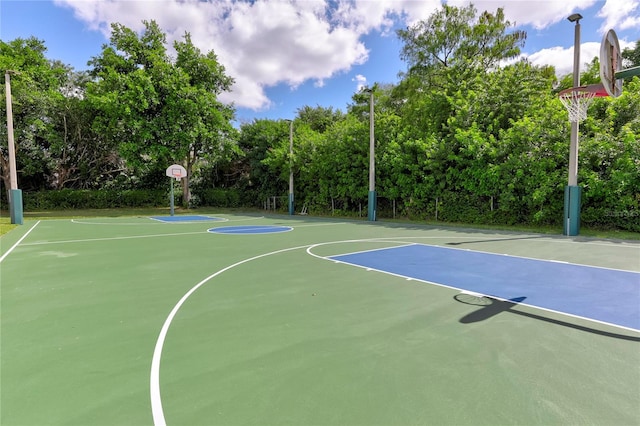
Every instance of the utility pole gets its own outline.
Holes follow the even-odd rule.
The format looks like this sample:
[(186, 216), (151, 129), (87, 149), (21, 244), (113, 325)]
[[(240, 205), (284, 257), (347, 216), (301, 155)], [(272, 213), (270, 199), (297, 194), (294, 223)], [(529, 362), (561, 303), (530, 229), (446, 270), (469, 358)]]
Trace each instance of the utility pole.
[(11, 70), (5, 70), (5, 77), (6, 106), (7, 114), (7, 128), (10, 181), (10, 188), (9, 199), (11, 224), (23, 225), (23, 212), (22, 191), (18, 189), (17, 182), (16, 160), (13, 124), (12, 104), (11, 89), (10, 74), (16, 74), (16, 72)]

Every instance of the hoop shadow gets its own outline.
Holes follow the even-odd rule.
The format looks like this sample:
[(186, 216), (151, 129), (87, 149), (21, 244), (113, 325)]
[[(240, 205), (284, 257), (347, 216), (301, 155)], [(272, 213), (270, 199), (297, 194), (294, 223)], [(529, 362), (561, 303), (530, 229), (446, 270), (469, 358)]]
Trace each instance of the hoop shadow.
[(617, 333), (609, 332), (556, 319), (554, 319), (531, 313), (514, 310), (510, 309), (526, 299), (526, 297), (516, 297), (504, 301), (491, 298), (487, 296), (471, 296), (465, 293), (461, 293), (454, 296), (455, 301), (462, 303), (480, 306), (479, 309), (466, 315), (458, 321), (463, 324), (468, 324), (483, 321), (501, 313), (506, 312), (574, 329), (599, 335), (609, 337), (637, 342), (640, 342), (640, 337), (631, 336)]

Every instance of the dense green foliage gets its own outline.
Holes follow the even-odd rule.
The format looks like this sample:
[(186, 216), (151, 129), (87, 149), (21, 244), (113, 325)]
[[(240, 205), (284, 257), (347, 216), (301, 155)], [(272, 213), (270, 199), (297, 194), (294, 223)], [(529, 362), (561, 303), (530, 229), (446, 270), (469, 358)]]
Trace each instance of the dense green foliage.
[[(92, 207), (167, 204), (168, 182), (163, 170), (171, 163), (182, 163), (190, 173), (180, 200), (192, 206), (264, 207), (268, 198), (287, 199), (289, 171), (293, 169), (297, 211), (305, 205), (310, 213), (360, 215), (368, 208), (370, 92), (355, 92), (346, 112), (320, 107), (300, 107), (293, 122), (261, 119), (233, 128), (233, 107), (218, 102), (217, 96), (232, 84), (213, 52), (203, 54), (192, 44), (189, 34), (174, 45), (176, 59), (167, 55), (164, 33), (151, 21), (140, 35), (121, 25), (114, 25), (110, 44), (91, 62), (90, 74), (77, 73), (58, 62), (46, 60), (44, 43), (35, 39), (0, 42), (0, 65), (21, 72), (12, 78), (20, 186), (25, 190), (26, 209)], [(391, 216), (470, 223), (559, 225), (562, 219), (564, 188), (567, 182), (570, 127), (566, 111), (557, 98), (558, 91), (572, 85), (571, 75), (557, 79), (553, 67), (538, 67), (517, 58), (527, 34), (512, 30), (502, 11), (478, 13), (473, 6), (461, 8), (445, 5), (433, 16), (397, 33), (404, 46), (400, 54), (408, 66), (397, 85), (376, 84), (371, 88), (375, 102), (376, 189), (378, 193), (378, 218)], [(580, 124), (579, 183), (583, 188), (582, 223), (590, 226), (640, 231), (640, 77), (625, 81), (622, 97), (595, 99), (586, 121)], [(597, 57), (586, 65), (580, 81), (587, 84), (599, 81)], [(638, 44), (624, 53), (627, 66), (638, 65)], [(3, 182), (7, 188), (6, 133), (2, 131)], [(294, 142), (293, 156), (288, 149), (291, 128)]]
[(31, 192), (27, 193), (24, 199), (24, 206), (27, 211), (40, 211), (66, 209), (98, 209), (132, 207), (153, 207), (167, 205), (168, 195), (167, 191), (159, 190), (118, 190), (114, 189), (110, 190), (106, 189), (102, 190), (83, 190), (61, 189), (62, 190)]
[[(213, 51), (203, 55), (192, 43), (189, 34), (184, 35), (184, 41), (173, 43), (178, 56), (172, 61), (166, 51), (164, 35), (156, 22), (145, 22), (145, 31), (139, 36), (131, 30), (119, 24), (113, 25), (110, 45), (104, 47), (101, 55), (89, 61), (93, 68), (92, 74), (96, 79), (87, 85), (87, 101), (100, 112), (93, 125), (107, 139), (118, 145), (118, 151), (133, 170), (142, 173), (159, 170), (171, 164), (183, 164), (189, 177), (200, 163), (214, 163), (228, 156), (233, 150), (234, 130), (230, 122), (233, 117), (233, 110), (217, 100), (217, 95), (231, 87), (232, 79), (226, 76)], [(189, 178), (183, 180), (183, 198), (189, 200)]]

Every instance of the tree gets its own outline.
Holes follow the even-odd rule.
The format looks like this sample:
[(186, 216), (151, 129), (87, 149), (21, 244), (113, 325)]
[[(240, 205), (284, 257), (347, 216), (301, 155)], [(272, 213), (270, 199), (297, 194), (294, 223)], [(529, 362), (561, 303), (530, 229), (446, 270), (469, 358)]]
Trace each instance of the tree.
[(623, 94), (616, 98), (604, 98), (595, 100), (588, 116), (581, 129), (582, 133), (579, 172), (579, 180), (585, 189), (583, 199), (583, 222), (601, 226), (612, 226), (633, 231), (640, 231), (640, 217), (636, 213), (640, 208), (640, 78), (635, 77), (623, 86)]
[[(62, 97), (60, 90), (67, 68), (58, 62), (51, 62), (45, 56), (46, 48), (43, 41), (33, 37), (26, 39), (19, 38), (9, 42), (0, 41), (0, 69), (16, 71), (11, 79), (13, 120), (17, 170), (20, 182), (20, 187), (28, 189), (46, 186), (48, 172), (51, 166), (48, 149), (48, 145), (51, 134), (51, 114), (56, 104)], [(2, 177), (6, 190), (10, 190), (6, 120), (2, 119), (0, 126), (0, 162), (2, 166)], [(6, 104), (3, 100), (0, 106), (0, 114), (6, 118)], [(3, 81), (2, 90), (3, 98), (5, 93), (5, 85)]]
[(343, 113), (339, 110), (334, 111), (332, 107), (325, 108), (320, 106), (313, 108), (309, 106), (305, 106), (297, 110), (297, 116), (300, 121), (308, 124), (311, 129), (320, 133), (324, 133), (333, 123), (343, 118)]
[(229, 90), (233, 80), (227, 76), (213, 51), (203, 54), (194, 46), (188, 33), (184, 35), (183, 40), (173, 43), (178, 56), (174, 62), (168, 55), (165, 46), (166, 36), (154, 21), (145, 22), (145, 31), (140, 35), (120, 24), (113, 24), (110, 45), (104, 46), (102, 53), (90, 61), (94, 68), (91, 74), (98, 80), (88, 86), (88, 96), (95, 107), (104, 114), (97, 126), (110, 140), (118, 143), (121, 154), (138, 173), (159, 173), (171, 163), (180, 163), (186, 168), (189, 178), (183, 180), (183, 203), (189, 201), (189, 180), (200, 163), (210, 165), (236, 152), (235, 143), (236, 133), (231, 123), (234, 113), (233, 108), (218, 101), (217, 97), (222, 91)]
[[(287, 122), (262, 119), (257, 119), (250, 123), (242, 125), (240, 133), (239, 146), (243, 153), (243, 157), (237, 166), (242, 176), (240, 183), (242, 190), (253, 192), (259, 199), (281, 193), (285, 190), (286, 180), (282, 179), (283, 172), (277, 165), (283, 162), (285, 140), (288, 147), (289, 127)], [(279, 159), (274, 158), (274, 149), (283, 155), (278, 155)]]
[(396, 91), (398, 96), (403, 96), (406, 102), (402, 106), (402, 116), (412, 125), (418, 124), (421, 134), (427, 136), (435, 133), (444, 137), (446, 133), (445, 127), (447, 122), (456, 109), (456, 105), (452, 103), (453, 98), (465, 96), (479, 85), (483, 86), (483, 80), (490, 72), (499, 71), (498, 67), (501, 62), (518, 56), (526, 38), (526, 33), (522, 31), (506, 32), (513, 25), (505, 19), (503, 9), (498, 9), (495, 14), (484, 11), (478, 18), (476, 9), (471, 5), (462, 8), (446, 5), (425, 20), (397, 33), (404, 45), (400, 57), (408, 62), (408, 69)]
[(442, 8), (427, 19), (419, 22), (404, 30), (398, 30), (397, 34), (404, 44), (401, 53), (401, 58), (407, 61), (409, 66), (409, 74), (427, 75), (432, 74), (440, 69), (454, 67), (460, 72), (470, 68), (481, 68), (485, 70), (495, 68), (501, 61), (516, 57), (520, 54), (520, 48), (524, 43), (527, 34), (523, 31), (505, 32), (512, 24), (505, 19), (503, 9), (499, 8), (494, 15), (485, 10), (476, 21), (477, 11), (473, 5), (460, 8), (444, 4)]
[[(593, 84), (597, 84), (601, 82), (600, 75), (600, 65), (599, 58), (596, 56), (592, 58), (591, 62), (583, 64), (582, 70), (580, 73), (580, 85), (583, 86)], [(558, 93), (563, 90), (573, 87), (573, 73), (569, 73), (561, 77), (554, 90)]]
[(344, 119), (336, 122), (323, 134), (323, 139), (316, 141), (314, 161), (309, 172), (317, 181), (316, 190), (309, 199), (314, 203), (321, 204), (335, 198), (341, 201), (344, 207), (366, 200), (368, 185), (369, 125), (349, 113)]
[(633, 67), (640, 66), (640, 40), (637, 40), (635, 44), (634, 48), (627, 48), (622, 51), (623, 62), (625, 67)]
[(95, 117), (99, 114), (84, 97), (86, 86), (89, 81), (89, 75), (85, 72), (78, 72), (68, 69), (65, 80), (61, 89), (63, 96), (58, 98), (51, 116), (51, 124), (52, 130), (48, 143), (48, 155), (50, 159), (51, 171), (48, 177), (50, 186), (57, 190), (65, 187), (86, 189), (93, 188), (101, 188), (107, 185), (113, 185), (119, 175), (125, 171), (125, 167), (117, 151), (117, 146), (92, 128)]

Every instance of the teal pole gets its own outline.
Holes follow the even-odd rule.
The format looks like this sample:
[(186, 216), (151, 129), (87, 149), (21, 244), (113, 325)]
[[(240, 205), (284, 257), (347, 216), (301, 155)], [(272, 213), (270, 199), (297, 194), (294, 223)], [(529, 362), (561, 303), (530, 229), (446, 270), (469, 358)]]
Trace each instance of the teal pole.
[(10, 191), (9, 195), (10, 211), (11, 224), (23, 225), (23, 212), (22, 191), (18, 189), (17, 180), (17, 172), (14, 135), (13, 126), (12, 99), (11, 92), (10, 75), (16, 71), (8, 70), (5, 73), (6, 112), (7, 110), (7, 132), (9, 164)]
[(376, 205), (377, 197), (375, 189), (375, 147), (374, 124), (374, 96), (373, 89), (369, 89), (370, 97), (370, 151), (369, 158), (370, 162), (369, 167), (369, 182), (368, 205), (368, 221), (376, 221)]
[(289, 188), (288, 207), (289, 215), (294, 215), (294, 188), (293, 165), (293, 122), (294, 121), (290, 120), (289, 149)]
[(580, 218), (581, 196), (582, 188), (578, 186), (565, 186), (565, 194), (563, 234), (569, 236), (575, 236), (579, 235), (580, 227)]
[(171, 178), (171, 183), (170, 202), (170, 215), (173, 216), (174, 216), (174, 187), (173, 178)]
[(294, 195), (293, 193), (289, 193), (289, 198), (288, 202), (289, 208), (289, 215), (294, 215)]
[[(579, 134), (579, 121), (571, 121), (568, 183), (565, 189), (563, 231), (564, 235), (573, 236), (579, 234), (580, 217), (581, 188), (577, 186), (578, 170)], [(583, 17), (579, 14), (573, 14), (568, 18), (571, 22), (575, 22), (574, 37), (574, 53), (573, 76), (573, 83), (574, 87), (580, 87), (580, 33), (581, 29), (579, 20)]]
[(23, 225), (23, 210), (22, 191), (19, 189), (11, 189), (10, 192), (10, 218), (12, 224)]
[(371, 221), (376, 221), (376, 207), (377, 195), (376, 191), (369, 191), (368, 198), (368, 220)]

